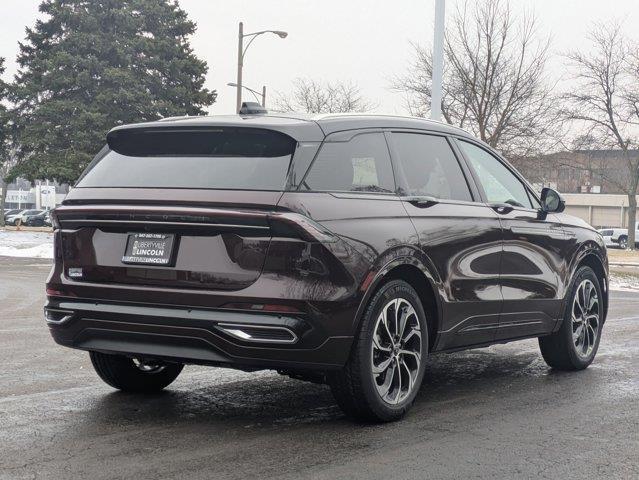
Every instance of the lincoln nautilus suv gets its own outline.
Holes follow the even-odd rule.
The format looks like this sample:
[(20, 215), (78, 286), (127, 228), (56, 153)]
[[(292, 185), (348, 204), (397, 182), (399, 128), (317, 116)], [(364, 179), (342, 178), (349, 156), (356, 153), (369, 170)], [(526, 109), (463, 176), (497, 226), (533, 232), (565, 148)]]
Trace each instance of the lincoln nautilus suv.
[(114, 388), (143, 394), (166, 388), (188, 363), (248, 370), (271, 369), (292, 377), (329, 384), (339, 406), (350, 416), (365, 421), (388, 421), (400, 418), (409, 410), (421, 385), (429, 355), (537, 337), (542, 357), (552, 369), (583, 370), (594, 360), (608, 307), (608, 262), (602, 237), (585, 222), (564, 213), (564, 201), (556, 191), (546, 188), (539, 195), (503, 157), (461, 129), (422, 119), (371, 115), (331, 115), (253, 114), (249, 110), (239, 115), (179, 118), (115, 127), (64, 202), (53, 212), (55, 263), (46, 284), (45, 318), (54, 340), (61, 345), (87, 351), (98, 375)]

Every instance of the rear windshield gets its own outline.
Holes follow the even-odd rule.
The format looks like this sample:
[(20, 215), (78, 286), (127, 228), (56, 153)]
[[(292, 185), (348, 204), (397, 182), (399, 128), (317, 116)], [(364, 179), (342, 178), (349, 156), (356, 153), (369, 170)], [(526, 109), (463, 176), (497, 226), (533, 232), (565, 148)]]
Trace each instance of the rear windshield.
[(278, 132), (260, 129), (235, 128), (200, 130), (126, 130), (112, 133), (108, 138), (108, 148), (102, 151), (90, 165), (78, 182), (77, 187), (188, 188), (266, 190), (282, 190), (285, 185), (288, 171), (296, 143), (294, 139)]

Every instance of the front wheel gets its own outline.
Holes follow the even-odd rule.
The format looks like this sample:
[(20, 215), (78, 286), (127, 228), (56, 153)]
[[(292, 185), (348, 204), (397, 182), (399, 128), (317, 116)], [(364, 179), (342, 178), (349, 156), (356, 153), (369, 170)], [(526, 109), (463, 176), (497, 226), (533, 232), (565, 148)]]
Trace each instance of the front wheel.
[(147, 360), (133, 359), (125, 356), (108, 354), (91, 351), (90, 356), (93, 367), (104, 382), (113, 387), (123, 391), (141, 393), (148, 393), (160, 391), (174, 381), (183, 369), (183, 365), (176, 363), (166, 363), (154, 360)]
[(428, 351), (428, 331), (425, 314), (420, 300), (414, 289), (407, 283), (401, 280), (393, 280), (382, 286), (370, 301), (346, 366), (342, 370), (329, 375), (328, 382), (339, 405), (346, 414), (356, 419), (365, 421), (386, 422), (399, 419), (410, 409), (423, 379), (425, 361)]
[(601, 287), (597, 276), (590, 267), (584, 266), (578, 270), (573, 281), (562, 324), (558, 331), (548, 336), (539, 338), (540, 350), (545, 361), (550, 367), (560, 370), (579, 370), (587, 368), (593, 361), (599, 345), (603, 323), (603, 308)]

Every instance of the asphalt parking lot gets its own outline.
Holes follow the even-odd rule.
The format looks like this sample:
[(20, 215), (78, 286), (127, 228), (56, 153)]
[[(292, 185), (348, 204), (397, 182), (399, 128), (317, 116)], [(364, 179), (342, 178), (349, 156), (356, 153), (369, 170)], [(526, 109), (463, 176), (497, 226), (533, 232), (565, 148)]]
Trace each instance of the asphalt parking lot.
[(116, 392), (96, 378), (86, 354), (55, 346), (42, 319), (43, 285), (50, 267), (47, 260), (0, 258), (0, 479), (150, 479), (173, 478), (205, 479), (284, 478), (288, 479), (389, 478), (545, 478), (552, 479), (639, 478), (639, 293), (614, 292), (597, 360), (588, 370), (572, 374), (551, 372), (541, 358), (534, 340), (430, 358), (424, 385), (409, 416), (400, 422), (386, 425), (357, 425), (346, 419), (334, 403), (327, 387), (291, 380), (270, 372), (244, 373), (190, 365), (167, 391), (149, 398)]

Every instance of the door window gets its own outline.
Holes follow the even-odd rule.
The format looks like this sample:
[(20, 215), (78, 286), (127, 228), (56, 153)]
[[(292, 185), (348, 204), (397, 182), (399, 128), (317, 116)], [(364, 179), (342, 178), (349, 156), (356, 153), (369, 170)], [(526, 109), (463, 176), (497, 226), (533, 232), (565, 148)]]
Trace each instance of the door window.
[(419, 195), (430, 196), (440, 199), (450, 199), (468, 201), (472, 201), (472, 197), (460, 166), (448, 142), (444, 137), (414, 133), (392, 133), (394, 150), (403, 171), (409, 195)]
[(495, 157), (483, 149), (473, 144), (463, 141), (459, 141), (460, 145), (464, 153), (473, 167), (483, 188), (489, 203), (497, 203), (508, 204), (519, 207), (529, 208), (533, 208), (526, 188), (522, 182), (504, 165)]
[(328, 142), (323, 145), (300, 188), (305, 190), (324, 191), (385, 192), (389, 193), (395, 190), (394, 178), (387, 145), (383, 133), (368, 133), (356, 135), (347, 142)]

